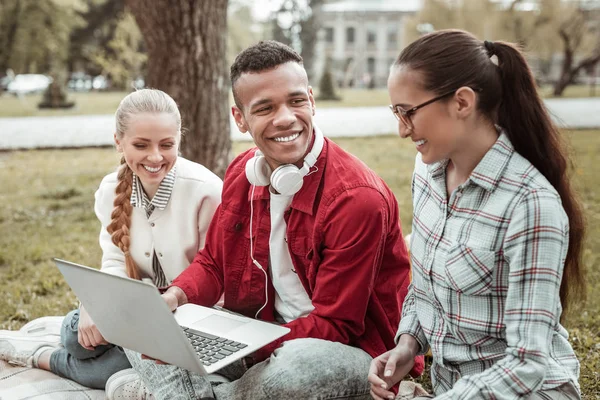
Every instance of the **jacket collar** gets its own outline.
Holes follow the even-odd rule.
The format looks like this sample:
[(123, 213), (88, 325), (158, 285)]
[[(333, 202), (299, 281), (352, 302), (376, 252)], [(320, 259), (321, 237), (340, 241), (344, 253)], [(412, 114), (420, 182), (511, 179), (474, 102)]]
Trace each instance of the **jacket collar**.
[[(326, 165), (327, 155), (329, 148), (329, 139), (324, 138), (323, 148), (319, 156), (315, 165), (311, 169), (309, 173), (303, 178), (303, 185), (299, 192), (295, 194), (290, 207), (307, 214), (313, 215), (315, 208), (317, 193), (321, 184)], [(256, 186), (252, 197), (252, 184), (248, 194), (248, 200), (270, 200), (269, 186)]]

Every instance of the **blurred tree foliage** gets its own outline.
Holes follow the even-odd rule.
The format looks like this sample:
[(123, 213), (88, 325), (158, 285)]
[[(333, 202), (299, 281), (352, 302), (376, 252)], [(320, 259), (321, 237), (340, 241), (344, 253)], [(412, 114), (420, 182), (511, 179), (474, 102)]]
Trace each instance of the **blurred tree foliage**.
[(4, 73), (7, 68), (12, 68), (15, 73), (47, 73), (62, 69), (67, 62), (69, 55), (70, 35), (72, 31), (84, 25), (85, 21), (81, 18), (80, 13), (85, 7), (85, 2), (78, 0), (61, 1), (57, 0), (0, 0), (0, 74)]
[(438, 0), (424, 0), (422, 10), (406, 24), (406, 34), (409, 41), (416, 39), (420, 34), (419, 27), (426, 23), (433, 25), (435, 30), (454, 28), (464, 29), (471, 32), (483, 40), (499, 40), (517, 42), (524, 48), (531, 61), (535, 59), (536, 74), (543, 80), (549, 80), (550, 67), (555, 57), (560, 54), (563, 60), (558, 79), (555, 78), (555, 95), (561, 95), (565, 87), (573, 83), (579, 71), (590, 69), (600, 61), (600, 10), (598, 6), (590, 7), (593, 2), (586, 0), (563, 1), (559, 0), (513, 0), (509, 2), (500, 2), (489, 0), (464, 0), (460, 1)]
[(97, 46), (91, 46), (88, 48), (90, 60), (100, 67), (104, 73), (110, 77), (113, 87), (121, 89), (128, 89), (129, 82), (138, 76), (143, 75), (143, 68), (147, 59), (146, 55), (143, 51), (143, 40), (142, 35), (132, 15), (128, 13), (123, 13), (119, 19), (112, 37), (104, 49)]
[(317, 40), (317, 36), (322, 24), (320, 11), (325, 1), (323, 0), (283, 0), (278, 8), (273, 14), (271, 18), (272, 24), (272, 38), (288, 45), (298, 50), (303, 58), (303, 62), (310, 82), (316, 74), (314, 70), (315, 47)]
[(252, 25), (252, 13), (249, 4), (243, 1), (230, 0), (228, 11), (228, 29), (227, 52), (227, 57), (228, 65), (231, 65), (237, 54), (247, 47), (259, 41), (262, 37), (262, 33), (259, 29), (259, 24)]
[[(51, 74), (81, 71), (93, 76), (102, 74), (109, 78), (113, 88), (130, 89), (132, 80), (146, 75), (147, 55), (143, 37), (134, 18), (126, 9), (124, 0), (0, 0), (0, 78), (9, 67), (16, 73), (40, 73)], [(249, 2), (245, 0), (230, 0), (228, 12), (229, 29), (227, 47), (228, 66), (241, 50), (261, 39), (263, 35), (259, 24), (252, 24), (252, 15)]]

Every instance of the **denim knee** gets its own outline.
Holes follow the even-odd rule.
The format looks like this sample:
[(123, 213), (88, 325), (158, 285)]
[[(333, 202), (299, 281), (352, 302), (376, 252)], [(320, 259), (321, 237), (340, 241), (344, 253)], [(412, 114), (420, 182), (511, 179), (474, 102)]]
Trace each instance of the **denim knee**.
[(107, 351), (111, 346), (99, 346), (93, 350), (89, 350), (80, 345), (78, 338), (79, 310), (77, 309), (68, 313), (64, 318), (61, 330), (61, 342), (68, 353), (74, 357), (80, 359), (86, 359), (96, 357)]
[(334, 342), (319, 339), (303, 338), (285, 342), (282, 347), (278, 348), (269, 360), (269, 375), (265, 383), (265, 391), (272, 394), (285, 395), (296, 393), (329, 393), (334, 398), (354, 395), (359, 396), (367, 394), (369, 389), (367, 378), (371, 357), (360, 349)]
[(61, 331), (61, 341), (65, 349), (71, 354), (77, 357), (76, 353), (78, 352), (80, 345), (78, 341), (78, 332), (79, 314), (79, 310), (75, 309), (77, 310), (73, 310), (66, 315), (63, 321)]
[(57, 375), (72, 380), (90, 388), (99, 389), (104, 389), (107, 381), (114, 373), (131, 367), (130, 363), (121, 348), (115, 346), (100, 356), (95, 358), (81, 359), (76, 358), (70, 354), (64, 349), (60, 349), (52, 353), (50, 360), (50, 370)]

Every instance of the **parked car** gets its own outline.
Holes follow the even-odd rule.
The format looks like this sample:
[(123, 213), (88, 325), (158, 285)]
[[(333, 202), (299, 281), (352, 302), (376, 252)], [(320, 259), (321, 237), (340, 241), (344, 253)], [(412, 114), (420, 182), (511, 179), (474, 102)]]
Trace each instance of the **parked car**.
[(42, 74), (18, 74), (7, 86), (7, 91), (16, 95), (30, 94), (35, 93), (40, 93), (47, 89), (47, 88), (52, 82), (52, 78)]
[(84, 73), (77, 72), (71, 74), (70, 78), (67, 83), (68, 89), (73, 91), (86, 92), (91, 90), (93, 85), (91, 76)]
[(8, 85), (12, 80), (12, 78), (11, 77), (7, 75), (8, 76), (2, 76), (4, 77), (0, 78), (0, 88), (2, 91), (6, 91), (8, 87)]
[(71, 74), (70, 78), (67, 83), (69, 90), (81, 92), (87, 92), (93, 90), (106, 90), (108, 87), (108, 82), (106, 78), (101, 75), (93, 76), (80, 72), (76, 72)]
[(92, 83), (92, 88), (95, 90), (104, 90), (108, 89), (109, 85), (109, 82), (107, 78), (102, 75), (98, 75), (93, 78)]

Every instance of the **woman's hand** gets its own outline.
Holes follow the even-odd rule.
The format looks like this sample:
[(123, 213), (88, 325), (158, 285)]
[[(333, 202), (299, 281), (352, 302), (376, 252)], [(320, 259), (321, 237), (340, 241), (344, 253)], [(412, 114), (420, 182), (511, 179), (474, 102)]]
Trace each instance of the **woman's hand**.
[(405, 376), (410, 372), (414, 364), (414, 359), (419, 349), (419, 344), (412, 336), (405, 334), (402, 335), (398, 344), (395, 348), (379, 356), (372, 361), (369, 372), (368, 379), (371, 385), (371, 395), (375, 400), (394, 399), (395, 395), (389, 389), (398, 383)]
[(85, 310), (83, 306), (81, 306), (80, 311), (78, 329), (78, 341), (80, 345), (88, 350), (93, 351), (97, 346), (101, 345), (105, 345), (109, 344), (104, 338), (89, 315)]

